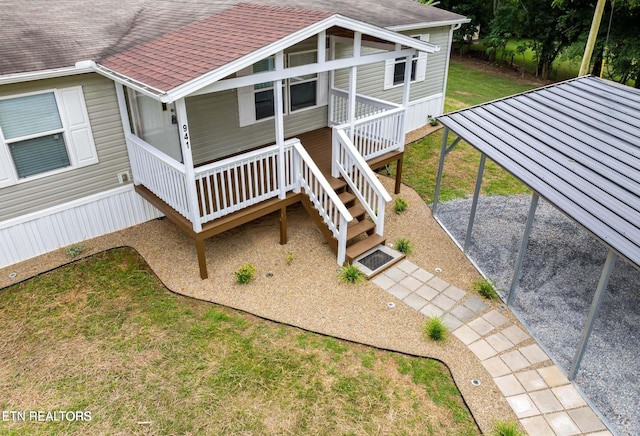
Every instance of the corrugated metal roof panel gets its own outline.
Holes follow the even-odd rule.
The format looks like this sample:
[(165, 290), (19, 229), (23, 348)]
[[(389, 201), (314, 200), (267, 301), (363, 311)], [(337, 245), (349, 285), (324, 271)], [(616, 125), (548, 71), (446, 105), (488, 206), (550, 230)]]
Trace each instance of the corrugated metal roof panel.
[(640, 267), (640, 91), (594, 77), (583, 77), (449, 114), (439, 118), (442, 123), (537, 192), (620, 254)]

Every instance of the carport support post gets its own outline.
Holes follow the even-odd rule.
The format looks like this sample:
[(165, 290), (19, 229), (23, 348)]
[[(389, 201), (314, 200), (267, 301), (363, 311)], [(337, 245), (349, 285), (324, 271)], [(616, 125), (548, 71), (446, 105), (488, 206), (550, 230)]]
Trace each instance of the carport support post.
[(483, 152), (481, 155), (474, 193), (470, 215), (463, 249), (463, 252), (467, 252), (470, 241), (476, 214), (478, 200), (480, 192), (486, 158), (486, 156)]
[(617, 255), (613, 250), (609, 249), (607, 257), (603, 268), (586, 323), (583, 328), (582, 336), (568, 375), (569, 380), (574, 380), (578, 371), (590, 336), (604, 296), (614, 266), (617, 259)]
[(432, 215), (436, 218), (436, 211), (439, 197), (444, 166), (444, 161), (446, 154), (448, 137), (449, 131), (449, 127), (445, 126), (442, 143), (441, 152), (439, 163), (436, 185), (432, 209)]
[(526, 223), (522, 241), (521, 244), (510, 289), (507, 298), (507, 306), (511, 305), (516, 293), (516, 289), (519, 282), (524, 259), (528, 246), (529, 239), (539, 198), (538, 192), (534, 192), (532, 196), (528, 217)]

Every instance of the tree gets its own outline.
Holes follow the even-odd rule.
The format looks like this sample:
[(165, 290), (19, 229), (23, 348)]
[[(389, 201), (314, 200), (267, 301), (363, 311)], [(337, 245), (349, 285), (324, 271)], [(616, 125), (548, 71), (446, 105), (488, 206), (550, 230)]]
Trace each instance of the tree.
[(483, 31), (489, 31), (489, 25), (493, 17), (492, 4), (483, 0), (440, 0), (438, 6), (449, 11), (465, 16), (471, 20), (469, 23), (464, 24), (454, 37), (457, 42), (469, 41), (478, 27)]

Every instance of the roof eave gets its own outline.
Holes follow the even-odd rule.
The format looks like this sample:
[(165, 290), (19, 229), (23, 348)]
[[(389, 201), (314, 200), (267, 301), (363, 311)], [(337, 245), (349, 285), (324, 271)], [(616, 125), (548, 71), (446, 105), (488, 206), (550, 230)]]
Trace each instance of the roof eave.
[(60, 68), (26, 72), (4, 75), (0, 75), (0, 85), (4, 85), (29, 81), (46, 79), (94, 72), (93, 66), (89, 64), (81, 62), (77, 62), (75, 66), (64, 67)]
[(431, 22), (421, 22), (410, 24), (406, 24), (386, 27), (386, 29), (398, 32), (415, 30), (429, 28), (444, 27), (460, 25), (465, 24), (471, 22), (471, 19), (464, 17), (457, 19), (447, 20)]

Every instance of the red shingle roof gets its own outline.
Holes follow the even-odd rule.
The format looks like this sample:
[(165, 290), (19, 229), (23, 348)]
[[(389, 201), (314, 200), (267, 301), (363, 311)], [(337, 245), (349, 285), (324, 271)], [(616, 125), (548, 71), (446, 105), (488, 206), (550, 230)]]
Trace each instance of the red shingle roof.
[(241, 3), (234, 7), (204, 20), (198, 21), (106, 59), (101, 64), (109, 69), (160, 90), (167, 91), (252, 52), (290, 34), (331, 16), (331, 12)]

